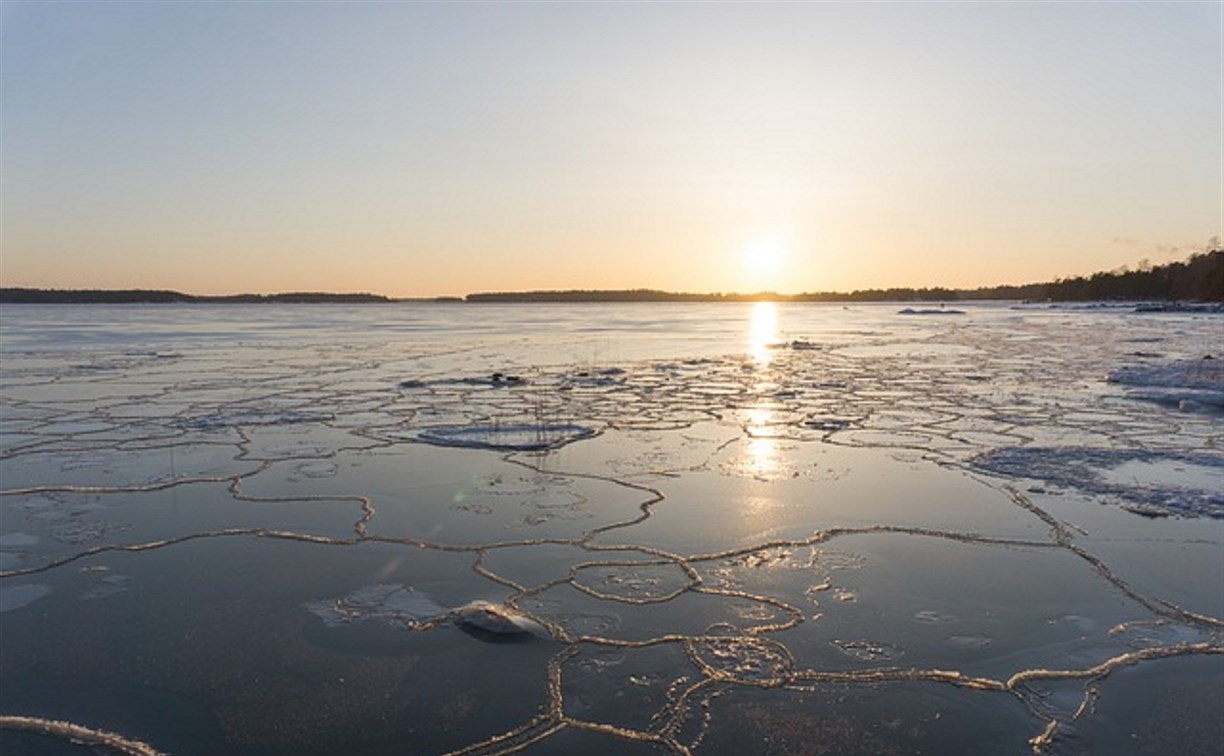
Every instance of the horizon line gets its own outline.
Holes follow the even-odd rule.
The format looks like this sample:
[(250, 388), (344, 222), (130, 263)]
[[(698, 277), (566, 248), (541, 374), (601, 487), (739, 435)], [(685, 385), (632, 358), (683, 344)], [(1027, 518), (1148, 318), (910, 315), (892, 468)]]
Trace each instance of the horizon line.
[[(366, 298), (390, 301), (469, 301), (473, 298), (575, 295), (610, 295), (649, 294), (678, 298), (700, 298), (758, 300), (769, 298), (794, 299), (805, 297), (843, 297), (890, 292), (902, 293), (945, 292), (949, 294), (977, 293), (1013, 289), (1019, 290), (1053, 286), (1065, 281), (1086, 280), (1099, 276), (1115, 276), (1144, 272), (1144, 268), (1133, 270), (1127, 264), (1112, 270), (1036, 282), (987, 284), (970, 287), (955, 287), (940, 285), (916, 286), (879, 286), (846, 290), (803, 291), (790, 293), (767, 289), (754, 292), (720, 291), (673, 291), (651, 287), (603, 288), (568, 288), (497, 290), (487, 290), (458, 294), (395, 296), (365, 291), (328, 291), (294, 290), (275, 292), (243, 292), (219, 294), (196, 294), (168, 288), (121, 287), (107, 288), (82, 288), (17, 285), (0, 285), (0, 292), (33, 292), (75, 294), (156, 294), (203, 300), (218, 299), (305, 297)], [(1152, 266), (1146, 270), (1156, 271), (1186, 264), (1198, 258), (1224, 253), (1224, 248), (1209, 245), (1201, 251), (1192, 253), (1183, 259)]]

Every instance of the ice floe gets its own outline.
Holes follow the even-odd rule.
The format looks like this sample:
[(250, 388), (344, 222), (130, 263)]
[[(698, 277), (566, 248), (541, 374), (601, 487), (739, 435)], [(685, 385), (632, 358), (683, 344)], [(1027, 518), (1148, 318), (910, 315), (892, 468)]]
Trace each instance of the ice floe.
[(375, 584), (360, 588), (340, 598), (305, 603), (305, 608), (318, 617), (329, 627), (338, 627), (353, 623), (372, 622), (402, 626), (412, 629), (426, 629), (448, 621), (476, 637), (487, 640), (519, 636), (551, 638), (549, 631), (536, 621), (506, 606), (478, 599), (453, 609), (446, 609), (426, 594), (400, 584)]
[(416, 623), (427, 621), (445, 613), (445, 608), (435, 602), (430, 597), (411, 588), (398, 584), (376, 584), (360, 588), (340, 598), (309, 602), (304, 606), (330, 627), (336, 627), (355, 622), (375, 621), (393, 624)]
[(511, 424), (484, 424), (434, 427), (421, 430), (414, 436), (418, 440), (432, 445), (515, 451), (530, 451), (555, 449), (570, 443), (597, 435), (597, 431), (591, 427), (569, 423), (515, 423)]
[(1224, 411), (1224, 360), (1206, 357), (1198, 360), (1178, 360), (1157, 364), (1143, 364), (1123, 366), (1109, 373), (1107, 381), (1127, 387), (1127, 397), (1172, 406), (1185, 411)]
[(399, 382), (396, 386), (402, 390), (424, 389), (433, 386), (467, 386), (478, 387), (483, 386), (497, 388), (526, 385), (528, 381), (521, 376), (503, 373), (499, 371), (486, 376), (475, 377), (441, 378), (428, 381), (420, 379), (406, 379)]
[(903, 655), (902, 651), (891, 644), (864, 640), (845, 641), (841, 640), (834, 640), (830, 642), (845, 654), (861, 661), (891, 661)]
[(1185, 452), (1079, 447), (1016, 447), (996, 449), (977, 455), (969, 461), (978, 468), (1003, 476), (1041, 480), (1050, 485), (1118, 499), (1124, 509), (1148, 516), (1198, 516), (1224, 518), (1224, 455), (1211, 452)]
[(543, 638), (549, 638), (550, 634), (542, 625), (526, 616), (501, 605), (478, 600), (452, 610), (448, 615), (461, 629), (474, 632), (477, 637), (482, 637), (482, 633), (505, 636), (528, 635)]
[(927, 308), (917, 309), (908, 307), (898, 311), (898, 314), (905, 315), (963, 315), (966, 311), (946, 308)]

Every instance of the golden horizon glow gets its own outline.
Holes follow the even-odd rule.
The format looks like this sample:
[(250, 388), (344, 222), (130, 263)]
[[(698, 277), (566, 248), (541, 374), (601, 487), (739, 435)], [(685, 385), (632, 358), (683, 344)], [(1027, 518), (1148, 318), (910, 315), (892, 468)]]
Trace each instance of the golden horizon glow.
[(874, 288), (1029, 284), (1187, 257), (1224, 232), (1222, 3), (714, 3), (6, 3), (0, 26), (2, 285), (40, 288), (169, 289), (200, 295), (318, 291), (426, 297), (493, 291), (642, 288), (691, 293), (832, 292)]

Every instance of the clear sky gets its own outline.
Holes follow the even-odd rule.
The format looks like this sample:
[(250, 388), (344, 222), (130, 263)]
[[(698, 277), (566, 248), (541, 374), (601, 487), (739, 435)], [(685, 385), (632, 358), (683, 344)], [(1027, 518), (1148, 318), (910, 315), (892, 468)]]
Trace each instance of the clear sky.
[(656, 288), (684, 291), (813, 291), (895, 286), (970, 286), (1041, 281), (1149, 260), (1155, 264), (1183, 258), (1224, 232), (1224, 8), (1221, 2), (731, 3), (39, 2), (2, 2), (2, 239), (0, 283), (7, 286), (174, 289), (200, 294), (318, 290), (412, 296), (542, 288)]

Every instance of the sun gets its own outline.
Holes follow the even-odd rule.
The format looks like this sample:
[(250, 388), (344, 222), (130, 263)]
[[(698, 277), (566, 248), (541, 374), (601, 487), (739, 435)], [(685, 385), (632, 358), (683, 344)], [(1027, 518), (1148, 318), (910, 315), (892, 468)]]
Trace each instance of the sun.
[(754, 285), (772, 285), (784, 270), (788, 250), (784, 241), (776, 235), (762, 235), (752, 239), (744, 246), (742, 254), (742, 264), (745, 272)]

